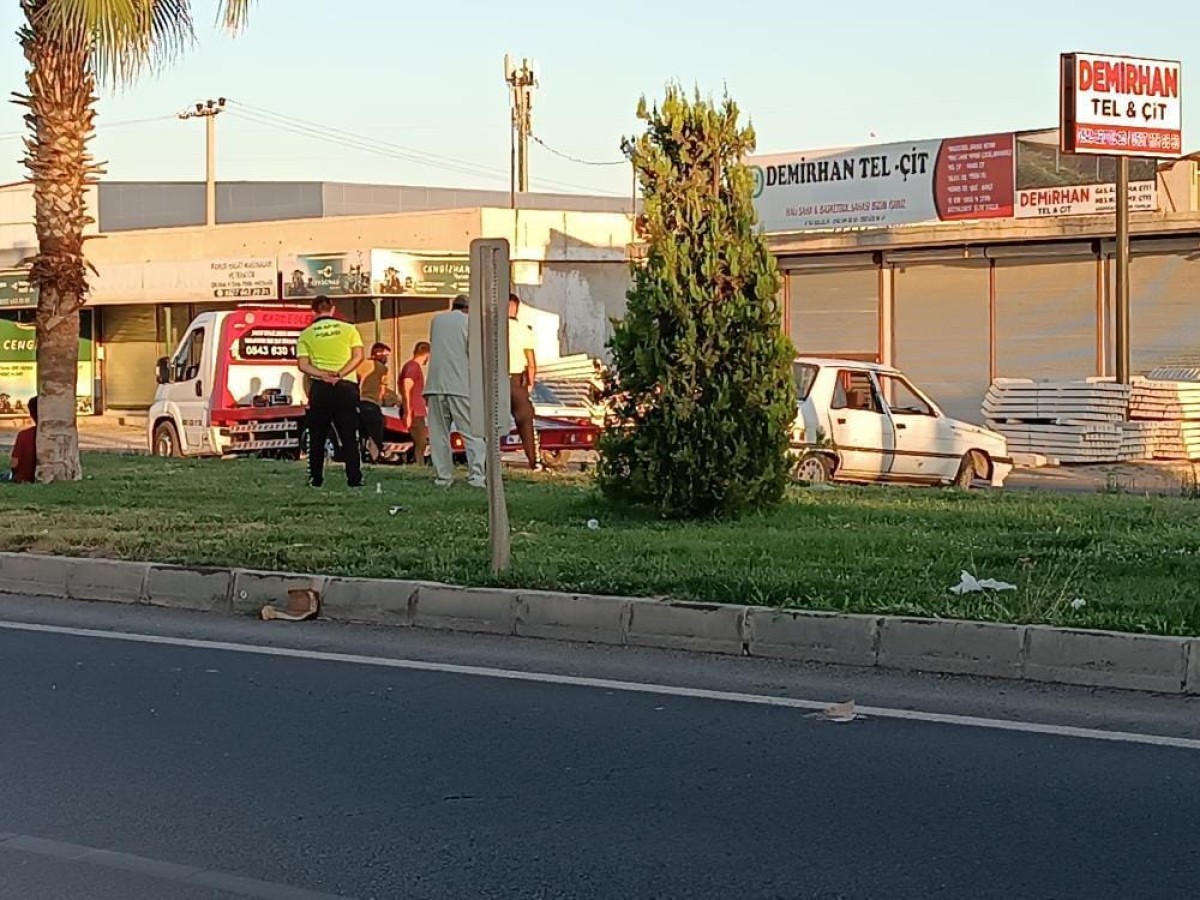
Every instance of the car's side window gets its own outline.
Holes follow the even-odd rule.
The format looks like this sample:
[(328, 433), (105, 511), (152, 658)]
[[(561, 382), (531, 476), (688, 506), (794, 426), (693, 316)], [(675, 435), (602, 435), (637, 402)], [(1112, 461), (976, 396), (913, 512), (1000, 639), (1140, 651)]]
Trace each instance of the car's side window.
[(882, 414), (882, 408), (869, 373), (862, 371), (840, 370), (837, 375), (831, 406), (834, 410), (856, 410)]
[(884, 397), (891, 412), (895, 415), (908, 415), (933, 417), (935, 413), (931, 406), (921, 397), (906, 380), (895, 375), (885, 374), (879, 374), (878, 379)]
[(179, 349), (173, 361), (173, 369), (172, 380), (176, 382), (183, 382), (192, 380), (198, 377), (199, 373), (204, 343), (205, 329), (197, 328), (190, 333), (185, 343)]

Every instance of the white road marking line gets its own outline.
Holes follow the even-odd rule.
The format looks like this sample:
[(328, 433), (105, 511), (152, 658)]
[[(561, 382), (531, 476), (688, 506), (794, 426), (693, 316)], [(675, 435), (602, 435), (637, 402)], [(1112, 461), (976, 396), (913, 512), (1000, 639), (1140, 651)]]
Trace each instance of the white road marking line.
[[(453, 664), (256, 645), (18, 622), (0, 621), (0, 630), (30, 632), (276, 657), (439, 673), (506, 680), (570, 686), (621, 692), (668, 696), (823, 712), (831, 702), (677, 686)], [(1200, 739), (1108, 730), (881, 707), (857, 706), (856, 711), (864, 717), (967, 727), (1072, 738), (1193, 750), (1200, 751)]]
[(209, 887), (228, 894), (260, 900), (350, 900), (350, 898), (258, 880), (216, 870), (189, 866), (123, 853), (20, 834), (0, 834), (0, 851), (14, 851), (48, 858), (97, 866), (191, 886)]

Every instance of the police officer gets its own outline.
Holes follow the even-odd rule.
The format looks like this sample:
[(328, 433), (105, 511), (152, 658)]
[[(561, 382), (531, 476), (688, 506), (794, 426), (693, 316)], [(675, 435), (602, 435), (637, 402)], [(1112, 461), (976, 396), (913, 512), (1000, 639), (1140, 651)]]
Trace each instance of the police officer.
[(334, 317), (334, 303), (328, 298), (320, 295), (311, 302), (316, 319), (299, 335), (297, 346), (298, 367), (311, 381), (307, 419), (309, 439), (309, 485), (321, 488), (324, 477), (325, 448), (331, 424), (336, 428), (343, 450), (347, 481), (351, 488), (362, 487), (361, 454), (359, 446), (359, 391), (356, 373), (364, 358), (363, 342), (357, 328)]

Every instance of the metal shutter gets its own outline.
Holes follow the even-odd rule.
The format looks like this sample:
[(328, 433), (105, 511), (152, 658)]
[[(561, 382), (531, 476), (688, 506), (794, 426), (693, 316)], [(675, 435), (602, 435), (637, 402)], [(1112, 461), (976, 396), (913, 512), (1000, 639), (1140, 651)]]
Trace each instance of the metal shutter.
[(1178, 253), (1134, 257), (1131, 262), (1130, 283), (1130, 314), (1131, 366), (1134, 374), (1145, 374), (1159, 366), (1200, 367), (1200, 253)]
[(996, 372), (999, 377), (1047, 379), (1079, 379), (1097, 375), (1097, 264), (1093, 258), (1068, 261), (1040, 262), (1012, 259), (996, 260)]
[(377, 336), (374, 302), (370, 299), (364, 298), (356, 298), (352, 300), (343, 300), (337, 303), (338, 314), (347, 321), (355, 325), (363, 342), (365, 352), (369, 356), (371, 346), (377, 339), (386, 341), (386, 331), (381, 332), (378, 339)]
[(879, 268), (855, 268), (812, 271), (794, 271), (789, 274), (790, 336), (799, 354), (879, 359)]
[(414, 298), (401, 300), (397, 302), (398, 318), (399, 346), (395, 348), (395, 357), (398, 362), (394, 368), (397, 374), (404, 363), (411, 358), (415, 344), (420, 341), (428, 341), (431, 321), (435, 315), (450, 308), (451, 299), (447, 298)]
[(895, 364), (935, 401), (947, 415), (971, 422), (982, 422), (981, 404), (990, 384), (989, 299), (989, 266), (984, 262), (909, 264), (895, 267), (894, 308)]
[(103, 384), (106, 407), (127, 410), (149, 409), (157, 389), (155, 364), (161, 353), (157, 332), (156, 306), (106, 306), (99, 308), (105, 355), (103, 374)]

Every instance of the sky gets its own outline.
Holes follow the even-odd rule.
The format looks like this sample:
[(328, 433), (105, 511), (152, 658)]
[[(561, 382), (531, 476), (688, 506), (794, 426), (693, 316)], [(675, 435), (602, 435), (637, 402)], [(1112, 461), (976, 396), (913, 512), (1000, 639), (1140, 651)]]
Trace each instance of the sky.
[[(1052, 127), (1057, 121), (1058, 55), (1071, 50), (1183, 60), (1185, 149), (1200, 147), (1186, 98), (1200, 95), (1200, 46), (1195, 39), (1194, 0), (1162, 0), (1139, 7), (1111, 0), (1086, 3), (1008, 2), (757, 0), (744, 6), (705, 0), (606, 0), (596, 3), (533, 0), (512, 4), (467, 0), (421, 3), (414, 0), (258, 0), (247, 33), (231, 38), (215, 28), (215, 0), (194, 0), (198, 44), (170, 68), (119, 91), (103, 89), (94, 152), (114, 180), (202, 180), (204, 173), (204, 125), (175, 115), (198, 100), (226, 96), (230, 108), (217, 120), (219, 180), (321, 180), (507, 189), (509, 184), (509, 99), (502, 68), (505, 52), (538, 60), (540, 83), (534, 103), (530, 172), (533, 189), (629, 195), (632, 173), (620, 154), (621, 138), (639, 131), (635, 112), (639, 96), (657, 97), (671, 80), (716, 96), (727, 90), (756, 128), (759, 152), (777, 152)], [(12, 48), (0, 53), (0, 89), (4, 97), (22, 89), (25, 64), (14, 38), (21, 17), (17, 0), (0, 0), (0, 33)], [(21, 109), (0, 102), (0, 184), (21, 180)]]

